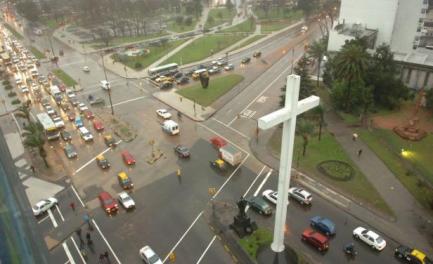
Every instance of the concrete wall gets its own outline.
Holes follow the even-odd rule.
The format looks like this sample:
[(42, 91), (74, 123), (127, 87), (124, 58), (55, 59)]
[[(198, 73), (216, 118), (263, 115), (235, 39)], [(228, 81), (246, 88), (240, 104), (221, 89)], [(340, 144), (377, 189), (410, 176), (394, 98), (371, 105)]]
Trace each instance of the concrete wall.
[(355, 38), (353, 37), (342, 35), (340, 34), (334, 30), (330, 30), (328, 42), (328, 51), (339, 51), (343, 44), (344, 45), (346, 40), (350, 40)]
[(396, 51), (403, 53), (409, 53), (412, 49), (415, 36), (417, 33), (418, 22), (420, 17), (425, 16), (421, 12), (423, 5), (423, 0), (399, 0), (397, 14), (393, 31), (391, 45), (391, 50)]

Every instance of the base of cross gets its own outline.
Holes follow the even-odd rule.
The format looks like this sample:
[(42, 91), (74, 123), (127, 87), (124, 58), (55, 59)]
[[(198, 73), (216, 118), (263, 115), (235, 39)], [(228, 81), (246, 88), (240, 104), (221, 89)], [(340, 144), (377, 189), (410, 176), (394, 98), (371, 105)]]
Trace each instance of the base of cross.
[(257, 259), (257, 263), (260, 264), (297, 264), (297, 257), (295, 252), (289, 248), (287, 247), (281, 252), (274, 252), (269, 246), (267, 247), (262, 249), (258, 254)]

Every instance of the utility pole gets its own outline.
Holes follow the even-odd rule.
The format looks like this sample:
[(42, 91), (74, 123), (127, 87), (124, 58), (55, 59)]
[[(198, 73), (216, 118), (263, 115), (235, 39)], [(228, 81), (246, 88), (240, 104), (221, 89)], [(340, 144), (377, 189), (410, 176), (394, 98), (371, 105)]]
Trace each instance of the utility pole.
[(111, 93), (111, 88), (109, 84), (106, 72), (104, 60), (103, 56), (103, 52), (100, 53), (100, 54), (102, 62), (103, 69), (105, 77), (106, 82), (106, 86), (108, 93), (109, 100), (111, 109), (111, 114), (114, 115), (114, 109), (112, 104)]
[(292, 52), (291, 61), (292, 59), (291, 66), (291, 74), (293, 74), (294, 64), (294, 48), (292, 48)]

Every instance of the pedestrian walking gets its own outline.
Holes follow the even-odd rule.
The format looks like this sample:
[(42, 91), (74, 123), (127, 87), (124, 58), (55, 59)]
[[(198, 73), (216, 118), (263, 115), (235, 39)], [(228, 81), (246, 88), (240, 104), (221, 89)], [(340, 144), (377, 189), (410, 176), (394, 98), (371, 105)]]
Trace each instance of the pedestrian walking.
[(104, 254), (104, 256), (107, 261), (108, 264), (109, 262), (109, 264), (112, 262), (110, 260), (108, 251), (105, 251)]
[(30, 167), (30, 168), (33, 174), (35, 175), (35, 168), (32, 164)]
[(358, 152), (358, 156), (359, 158), (362, 154), (362, 149), (359, 149)]
[(87, 240), (91, 240), (91, 236), (89, 232), (86, 233), (86, 238)]
[(93, 244), (93, 241), (90, 239), (88, 241), (87, 239), (87, 244), (90, 248)]
[(352, 138), (353, 141), (356, 141), (358, 137), (358, 134), (357, 133), (353, 133)]
[(81, 229), (77, 229), (75, 232), (80, 239), (81, 239)]
[(73, 209), (71, 210), (75, 212), (75, 204), (76, 203), (72, 202), (70, 204), (70, 208)]
[(99, 260), (101, 264), (104, 263), (105, 256), (103, 255), (105, 254), (101, 254), (100, 253)]

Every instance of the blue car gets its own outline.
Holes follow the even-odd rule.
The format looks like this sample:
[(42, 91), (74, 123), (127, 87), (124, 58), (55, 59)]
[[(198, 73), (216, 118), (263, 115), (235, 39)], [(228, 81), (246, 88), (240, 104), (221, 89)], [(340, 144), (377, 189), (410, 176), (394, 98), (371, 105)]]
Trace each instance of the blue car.
[(320, 216), (316, 216), (310, 219), (310, 224), (313, 228), (326, 235), (329, 236), (335, 235), (336, 232), (336, 228), (334, 223), (330, 220), (326, 218), (324, 218)]
[(82, 119), (80, 116), (77, 116), (75, 119), (75, 124), (77, 128), (79, 128), (83, 126), (84, 126)]

